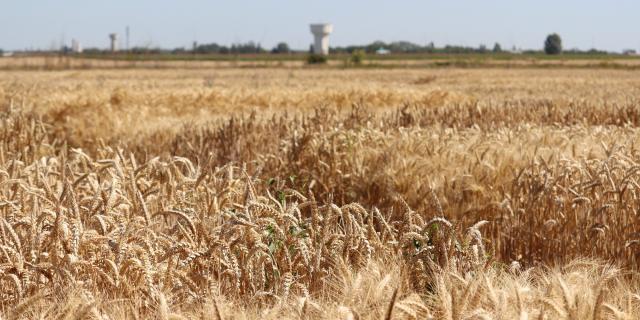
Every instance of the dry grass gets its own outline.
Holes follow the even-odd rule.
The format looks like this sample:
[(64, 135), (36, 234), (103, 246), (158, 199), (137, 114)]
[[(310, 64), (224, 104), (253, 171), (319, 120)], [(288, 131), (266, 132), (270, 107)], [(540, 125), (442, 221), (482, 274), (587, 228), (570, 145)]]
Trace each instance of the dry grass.
[[(140, 57), (122, 55), (116, 61), (104, 56), (93, 58), (58, 55), (41, 56), (17, 56), (0, 58), (0, 70), (14, 71), (45, 70), (49, 71), (72, 70), (119, 69), (166, 69), (193, 70), (210, 68), (301, 68), (308, 67), (305, 60), (306, 55), (297, 55), (284, 57), (263, 55), (242, 55), (196, 56), (184, 55), (180, 57), (174, 57), (165, 55)], [(484, 55), (454, 55), (449, 56), (443, 55), (436, 57), (407, 55), (388, 59), (373, 56), (369, 56), (361, 66), (372, 68), (434, 68), (452, 66), (471, 68), (574, 68), (616, 69), (637, 70), (640, 65), (640, 59), (629, 57), (579, 57), (565, 56), (548, 59), (526, 55), (519, 56), (515, 55), (503, 59)], [(332, 57), (326, 64), (332, 68), (344, 68), (350, 65), (350, 55), (345, 55)]]
[(420, 71), (369, 70), (227, 70), (214, 72), (189, 70), (182, 73), (175, 71), (15, 72), (0, 80), (0, 97), (5, 110), (0, 119), (0, 313), (9, 319), (66, 318), (255, 319), (259, 318), (392, 319), (632, 319), (640, 315), (637, 276), (640, 197), (639, 111), (636, 93), (640, 85), (632, 73), (620, 71), (450, 70)]

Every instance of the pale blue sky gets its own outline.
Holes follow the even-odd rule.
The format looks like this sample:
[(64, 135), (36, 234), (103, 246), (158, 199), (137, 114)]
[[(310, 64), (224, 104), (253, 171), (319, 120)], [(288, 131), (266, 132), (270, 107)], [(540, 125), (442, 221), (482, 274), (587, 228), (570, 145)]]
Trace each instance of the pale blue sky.
[(565, 48), (588, 49), (592, 47), (609, 50), (640, 49), (640, 0), (459, 0), (455, 1), (417, 0), (327, 0), (314, 2), (303, 0), (229, 0), (223, 1), (179, 0), (0, 0), (0, 48), (11, 50), (30, 48), (48, 49), (60, 45), (63, 38), (68, 45), (72, 38), (79, 39), (84, 47), (107, 47), (109, 32), (119, 32), (124, 47), (125, 26), (129, 25), (131, 30), (131, 46), (190, 47), (192, 42), (228, 44), (253, 40), (268, 48), (280, 41), (286, 41), (294, 48), (307, 49), (312, 40), (307, 24), (314, 22), (330, 22), (334, 24), (334, 32), (330, 38), (331, 45), (365, 44), (377, 40), (389, 41), (406, 40), (422, 44), (432, 41), (438, 46), (449, 44), (472, 46), (483, 44), (490, 46), (497, 41), (505, 47), (540, 48), (546, 35), (557, 31), (563, 38)]

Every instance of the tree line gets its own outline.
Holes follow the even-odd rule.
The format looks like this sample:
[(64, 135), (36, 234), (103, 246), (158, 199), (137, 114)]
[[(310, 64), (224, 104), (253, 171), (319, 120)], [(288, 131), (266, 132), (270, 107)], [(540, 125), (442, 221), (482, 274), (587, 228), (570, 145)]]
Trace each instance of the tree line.
[[(551, 55), (563, 53), (578, 54), (607, 54), (607, 51), (593, 49), (584, 51), (576, 49), (564, 50), (561, 37), (554, 32), (546, 37), (542, 50), (527, 50), (521, 51), (514, 48), (505, 50), (498, 42), (491, 46), (481, 45), (477, 47), (453, 45), (447, 45), (437, 48), (433, 42), (423, 45), (407, 41), (400, 41), (390, 42), (376, 41), (369, 44), (331, 47), (329, 52), (341, 54), (352, 54), (356, 52), (362, 52), (367, 54), (384, 53), (444, 54), (476, 54), (509, 52), (524, 53), (545, 53)], [(267, 53), (282, 54), (314, 52), (311, 45), (308, 50), (294, 50), (285, 42), (281, 42), (272, 48), (265, 48), (258, 42), (249, 41), (245, 43), (238, 43), (230, 45), (224, 45), (213, 42), (200, 44), (194, 42), (192, 48), (179, 48), (171, 49), (144, 47), (134, 47), (123, 52), (134, 54), (252, 54), (263, 54)], [(110, 53), (109, 50), (97, 48), (88, 48), (83, 51), (88, 54), (101, 54)], [(68, 47), (64, 52), (71, 52)]]

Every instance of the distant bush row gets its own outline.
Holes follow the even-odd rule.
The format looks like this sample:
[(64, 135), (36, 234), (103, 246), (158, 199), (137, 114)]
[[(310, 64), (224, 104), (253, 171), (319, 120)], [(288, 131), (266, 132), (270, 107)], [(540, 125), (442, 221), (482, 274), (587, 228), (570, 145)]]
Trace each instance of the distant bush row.
[[(438, 47), (432, 42), (422, 45), (407, 41), (386, 42), (376, 41), (366, 45), (355, 45), (329, 48), (331, 53), (346, 54), (415, 53), (452, 54), (476, 54), (509, 52), (533, 54), (559, 54), (563, 52), (573, 54), (608, 54), (609, 52), (595, 49), (585, 50), (575, 49), (563, 50), (562, 41), (559, 35), (554, 33), (546, 37), (542, 50), (521, 50), (515, 47), (504, 49), (500, 43), (495, 43), (492, 48), (482, 44), (477, 47), (450, 45), (446, 45), (442, 47)], [(281, 54), (313, 52), (312, 46), (307, 50), (294, 50), (285, 42), (280, 42), (270, 50), (263, 47), (260, 43), (249, 41), (250, 42), (233, 44), (229, 46), (216, 43), (199, 44), (194, 42), (192, 48), (181, 48), (169, 49), (145, 47), (134, 47), (127, 51), (133, 54), (181, 54), (185, 53), (206, 54), (262, 54), (266, 53)], [(96, 48), (87, 48), (83, 52), (92, 54), (111, 53), (107, 50)], [(635, 53), (628, 49), (624, 54)]]

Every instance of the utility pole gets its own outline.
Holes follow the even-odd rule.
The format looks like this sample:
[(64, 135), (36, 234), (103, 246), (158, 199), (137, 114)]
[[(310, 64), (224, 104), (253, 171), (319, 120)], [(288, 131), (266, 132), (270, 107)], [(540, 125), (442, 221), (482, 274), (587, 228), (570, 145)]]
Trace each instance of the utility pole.
[(128, 53), (130, 49), (129, 44), (130, 46), (130, 30), (129, 26), (126, 26), (126, 50)]

